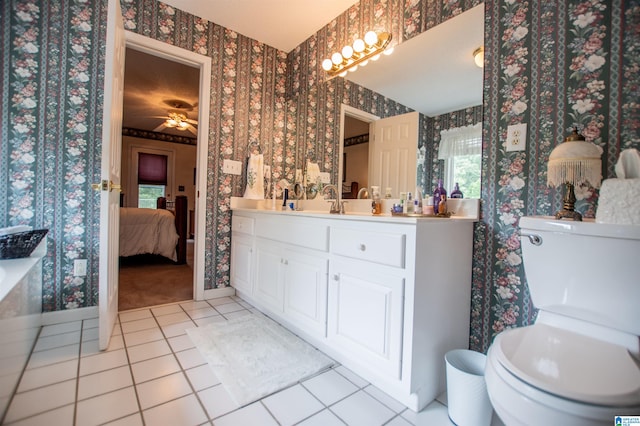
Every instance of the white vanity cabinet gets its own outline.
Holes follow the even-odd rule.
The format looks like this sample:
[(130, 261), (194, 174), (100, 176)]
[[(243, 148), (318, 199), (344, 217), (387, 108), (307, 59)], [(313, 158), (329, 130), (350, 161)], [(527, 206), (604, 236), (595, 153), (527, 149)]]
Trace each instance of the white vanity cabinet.
[(231, 259), (230, 277), (232, 286), (238, 290), (248, 294), (252, 293), (253, 280), (252, 278), (254, 267), (253, 261), (254, 255), (254, 238), (253, 234), (254, 224), (254, 219), (240, 216), (234, 216), (232, 222)]
[[(413, 410), (419, 411), (446, 389), (444, 354), (451, 349), (468, 348), (470, 316), (472, 239), (474, 218), (449, 219), (356, 215), (333, 215), (309, 212), (286, 212), (237, 208), (233, 217), (253, 218), (255, 226), (253, 237), (254, 254), (251, 293), (242, 288), (242, 280), (231, 279), (239, 295), (338, 361)], [(249, 263), (240, 253), (232, 257), (232, 271), (237, 271), (236, 262)]]

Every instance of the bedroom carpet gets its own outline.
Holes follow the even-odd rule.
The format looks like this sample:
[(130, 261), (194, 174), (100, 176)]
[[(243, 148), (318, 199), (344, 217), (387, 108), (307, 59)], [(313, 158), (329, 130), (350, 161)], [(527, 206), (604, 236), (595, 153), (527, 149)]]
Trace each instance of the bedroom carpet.
[(119, 282), (118, 310), (122, 311), (155, 305), (158, 305), (193, 299), (193, 242), (187, 242), (187, 264), (181, 265), (176, 265), (170, 260), (159, 256), (145, 255), (133, 256), (120, 259)]

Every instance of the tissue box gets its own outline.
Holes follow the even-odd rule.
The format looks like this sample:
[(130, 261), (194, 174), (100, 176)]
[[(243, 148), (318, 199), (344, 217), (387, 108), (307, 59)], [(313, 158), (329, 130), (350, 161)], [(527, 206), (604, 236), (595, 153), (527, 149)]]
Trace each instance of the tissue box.
[(640, 225), (640, 178), (634, 179), (607, 179), (602, 182), (595, 219), (596, 223), (635, 225)]

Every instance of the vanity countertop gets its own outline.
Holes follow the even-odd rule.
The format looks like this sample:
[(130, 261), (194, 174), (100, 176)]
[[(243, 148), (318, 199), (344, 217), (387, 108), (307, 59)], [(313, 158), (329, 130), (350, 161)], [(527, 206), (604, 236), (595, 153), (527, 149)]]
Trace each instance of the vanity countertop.
[(0, 260), (0, 303), (22, 279), (40, 260), (46, 253), (46, 238), (41, 241), (41, 242), (31, 255), (31, 256), (23, 258)]
[[(371, 221), (393, 223), (415, 223), (419, 221), (467, 221), (477, 222), (479, 215), (479, 200), (475, 199), (448, 200), (449, 210), (453, 213), (449, 218), (424, 215), (410, 215), (404, 216), (387, 213), (376, 215), (370, 213), (371, 200), (365, 199), (355, 199), (345, 200), (345, 214), (329, 214), (329, 200), (310, 200), (290, 201), (299, 204), (300, 210), (283, 209), (281, 199), (276, 201), (274, 209), (272, 200), (254, 200), (237, 197), (231, 197), (231, 209), (235, 211), (260, 212), (265, 214), (284, 215), (362, 221)], [(390, 211), (392, 204), (399, 200), (383, 200), (383, 211)]]

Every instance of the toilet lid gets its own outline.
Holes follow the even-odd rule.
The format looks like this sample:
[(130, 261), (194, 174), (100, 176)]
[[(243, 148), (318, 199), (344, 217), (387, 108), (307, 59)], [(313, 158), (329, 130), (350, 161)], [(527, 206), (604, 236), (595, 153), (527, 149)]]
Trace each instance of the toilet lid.
[(624, 347), (601, 341), (543, 324), (537, 324), (532, 326), (505, 331), (496, 337), (493, 346), (497, 360), (509, 371), (521, 380), (540, 389), (564, 398), (592, 404), (614, 406), (630, 406), (640, 404), (640, 365), (632, 357)]

